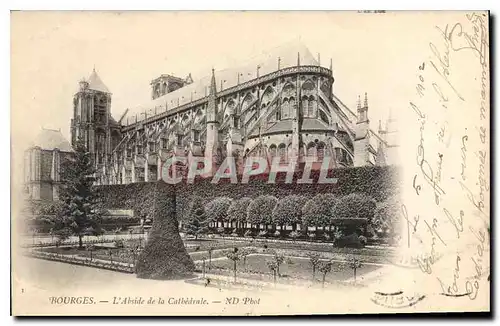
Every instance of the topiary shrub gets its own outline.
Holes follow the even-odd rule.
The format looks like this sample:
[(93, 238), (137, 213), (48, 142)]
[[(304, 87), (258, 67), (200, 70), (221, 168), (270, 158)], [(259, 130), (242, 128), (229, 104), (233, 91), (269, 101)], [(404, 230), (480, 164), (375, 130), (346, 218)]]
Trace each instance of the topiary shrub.
[(161, 279), (177, 279), (191, 277), (195, 269), (195, 265), (186, 250), (179, 233), (175, 207), (175, 196), (174, 187), (159, 180), (156, 184), (155, 191), (149, 195), (154, 196), (154, 212), (153, 225), (147, 242), (144, 249), (139, 256), (136, 265), (136, 273), (138, 278)]

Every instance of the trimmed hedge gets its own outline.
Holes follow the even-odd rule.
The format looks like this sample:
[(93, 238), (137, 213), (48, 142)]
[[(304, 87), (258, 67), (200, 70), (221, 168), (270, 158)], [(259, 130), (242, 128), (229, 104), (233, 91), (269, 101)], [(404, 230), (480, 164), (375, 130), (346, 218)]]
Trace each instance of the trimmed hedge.
[[(275, 184), (269, 184), (267, 173), (252, 177), (248, 184), (231, 184), (229, 179), (221, 179), (218, 184), (211, 184), (211, 178), (204, 179), (198, 177), (193, 184), (188, 184), (183, 181), (175, 186), (176, 190), (176, 203), (178, 218), (183, 219), (192, 196), (197, 195), (203, 197), (207, 202), (217, 197), (229, 197), (233, 199), (239, 199), (245, 197), (255, 198), (261, 195), (271, 195), (280, 199), (289, 195), (300, 195), (311, 198), (317, 194), (331, 193), (338, 197), (354, 193), (369, 195), (378, 202), (383, 201), (392, 196), (400, 194), (398, 178), (399, 168), (392, 166), (366, 166), (360, 167), (331, 169), (328, 174), (329, 178), (334, 177), (339, 180), (334, 184), (321, 184), (317, 183), (320, 171), (311, 171), (312, 184), (300, 184), (295, 181), (301, 177), (300, 172), (294, 173), (293, 183), (285, 184), (286, 173), (277, 173)], [(241, 181), (241, 175), (237, 178)]]
[(139, 256), (137, 261), (136, 268), (137, 277), (141, 278), (158, 279), (176, 279), (190, 277), (195, 269), (194, 263), (188, 254), (183, 243), (179, 233), (175, 207), (175, 188), (161, 181), (153, 183), (154, 188), (149, 188), (147, 192), (136, 194), (141, 198), (147, 195), (151, 209), (153, 221), (153, 225), (144, 249)]

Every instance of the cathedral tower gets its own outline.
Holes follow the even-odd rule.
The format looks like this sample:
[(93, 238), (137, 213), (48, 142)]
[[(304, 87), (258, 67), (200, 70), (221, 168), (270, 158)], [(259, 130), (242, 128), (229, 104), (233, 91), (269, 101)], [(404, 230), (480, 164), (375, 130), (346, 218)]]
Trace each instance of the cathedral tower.
[(93, 158), (96, 164), (104, 164), (112, 150), (111, 137), (111, 126), (116, 127), (116, 122), (112, 120), (110, 112), (111, 100), (111, 94), (94, 69), (91, 74), (88, 80), (81, 80), (79, 84), (79, 91), (74, 95), (73, 102), (73, 118), (71, 121), (71, 143), (74, 147), (80, 135), (84, 139), (87, 149), (93, 154)]

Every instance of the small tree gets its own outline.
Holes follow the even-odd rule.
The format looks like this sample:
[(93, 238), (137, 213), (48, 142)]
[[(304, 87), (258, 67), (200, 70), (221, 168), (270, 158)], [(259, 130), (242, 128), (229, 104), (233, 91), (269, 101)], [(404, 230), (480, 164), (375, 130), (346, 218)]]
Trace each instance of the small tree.
[(271, 271), (273, 275), (274, 281), (275, 285), (276, 284), (277, 276), (278, 270), (279, 272), (279, 267), (276, 261), (274, 259), (272, 260), (268, 260), (267, 259), (266, 264)]
[(199, 235), (207, 232), (208, 230), (207, 223), (207, 219), (205, 213), (204, 206), (203, 206), (201, 197), (195, 195), (192, 200), (188, 209), (188, 219), (185, 225), (186, 234), (195, 236), (195, 240), (197, 240)]
[(246, 269), (246, 263), (247, 257), (251, 254), (255, 253), (258, 251), (254, 248), (242, 248), (239, 253), (240, 255), (243, 260), (243, 267), (245, 271)]
[(92, 244), (90, 244), (86, 246), (86, 249), (89, 251), (90, 255), (90, 261), (92, 261), (93, 257), (92, 252), (93, 254), (93, 251), (97, 248)]
[(209, 271), (211, 268), (212, 254), (214, 249), (215, 249), (214, 245), (210, 244), (207, 249), (209, 261)]
[(208, 222), (209, 221), (216, 222), (220, 222), (222, 227), (224, 227), (224, 222), (228, 222), (228, 210), (232, 202), (232, 199), (228, 197), (217, 197), (208, 203), (205, 207)]
[(280, 275), (280, 267), (285, 261), (285, 256), (281, 253), (275, 251), (273, 257), (274, 260), (276, 264), (276, 271), (279, 278)]
[(356, 278), (357, 270), (358, 269), (362, 267), (362, 263), (354, 256), (351, 256), (348, 261), (348, 265), (352, 270), (353, 268), (354, 278), (354, 282), (356, 282)]
[(252, 200), (248, 197), (244, 197), (237, 200), (233, 200), (231, 204), (228, 209), (227, 214), (230, 222), (236, 222), (236, 228), (239, 229), (243, 228), (247, 220), (247, 211), (248, 207)]
[(277, 202), (277, 198), (273, 196), (267, 195), (263, 195), (258, 197), (248, 205), (247, 214), (247, 220), (249, 223), (257, 225), (258, 230), (260, 224), (268, 225), (272, 223), (272, 213), (275, 206)]
[(303, 207), (302, 211), (303, 215), (302, 220), (307, 229), (308, 226), (315, 226), (316, 228), (323, 227), (324, 231), (325, 227), (331, 225), (332, 215), (332, 209), (337, 201), (336, 197), (332, 194), (318, 194), (312, 198), (307, 201)]
[(272, 215), (272, 220), (274, 225), (283, 227), (284, 226), (292, 226), (294, 232), (297, 228), (297, 224), (302, 221), (302, 209), (307, 199), (303, 196), (291, 195), (278, 200), (273, 210)]
[(350, 234), (356, 230), (361, 226), (372, 220), (375, 212), (376, 204), (372, 198), (366, 195), (362, 194), (353, 193), (340, 198), (335, 205), (332, 212), (335, 224), (342, 224), (346, 229), (348, 234)]
[(233, 265), (234, 281), (236, 284), (237, 270), (237, 263), (240, 259), (240, 255), (238, 252), (238, 248), (235, 247), (234, 249), (227, 253), (226, 257), (231, 260), (233, 261)]
[(325, 283), (326, 275), (331, 272), (333, 263), (332, 261), (323, 261), (319, 263), (318, 269), (322, 274), (322, 287), (324, 287)]
[(319, 254), (315, 252), (309, 252), (307, 255), (308, 259), (309, 257), (309, 262), (312, 268), (312, 279), (314, 282), (315, 278), (315, 273), (317, 268), (321, 261), (322, 256)]

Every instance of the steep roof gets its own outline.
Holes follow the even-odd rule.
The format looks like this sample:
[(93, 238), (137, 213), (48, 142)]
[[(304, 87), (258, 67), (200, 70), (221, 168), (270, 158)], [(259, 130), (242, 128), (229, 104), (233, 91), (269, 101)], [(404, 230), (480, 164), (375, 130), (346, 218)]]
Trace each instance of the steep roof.
[[(298, 54), (300, 54), (300, 65), (319, 65), (317, 61), (305, 45), (298, 41), (294, 41), (272, 49), (246, 61), (237, 67), (215, 71), (217, 93), (221, 90), (221, 80), (223, 89), (233, 87), (241, 83), (257, 78), (257, 67), (259, 67), (259, 76), (263, 76), (272, 72), (278, 70), (278, 59), (279, 57), (281, 69), (298, 65)], [(128, 116), (133, 116), (137, 114), (139, 120), (145, 116), (140, 113), (147, 112), (148, 117), (154, 114), (155, 106), (158, 113), (175, 108), (186, 103), (203, 98), (208, 95), (211, 78), (210, 69), (207, 69), (207, 75), (199, 79), (194, 78), (194, 82), (179, 89), (152, 100), (147, 101), (143, 104), (129, 110)]]
[(90, 89), (97, 91), (108, 93), (110, 93), (109, 89), (107, 87), (102, 81), (94, 69), (91, 74), (87, 81), (89, 86), (87, 87)]
[(43, 127), (41, 131), (32, 143), (32, 147), (39, 147), (44, 150), (50, 150), (59, 149), (60, 151), (69, 152), (73, 151), (71, 146), (69, 142), (67, 141), (59, 130), (45, 129)]

